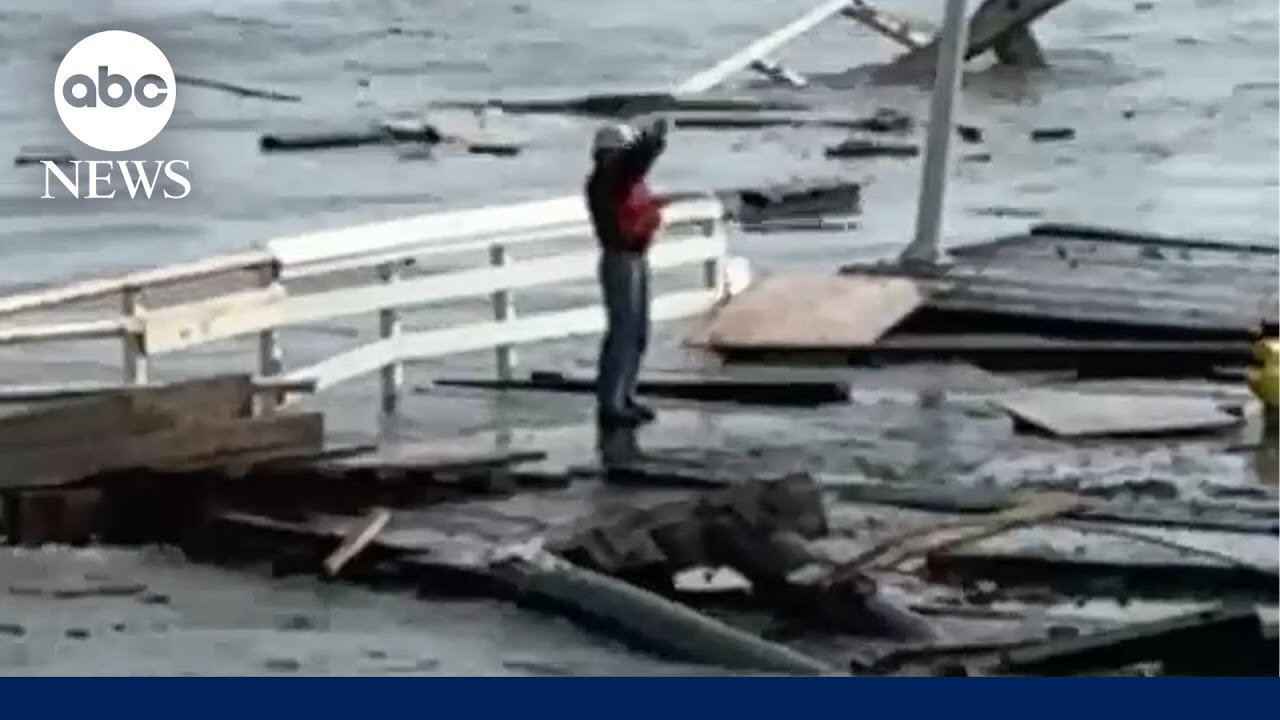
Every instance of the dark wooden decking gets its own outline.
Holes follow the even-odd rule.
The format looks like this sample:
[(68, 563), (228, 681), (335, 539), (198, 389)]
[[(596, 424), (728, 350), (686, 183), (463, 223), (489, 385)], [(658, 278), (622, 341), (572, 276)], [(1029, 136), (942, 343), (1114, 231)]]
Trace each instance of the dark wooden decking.
[[(850, 265), (840, 270), (862, 298), (854, 305), (830, 293), (787, 288), (784, 278), (772, 280), (775, 291), (763, 285), (747, 290), (736, 310), (733, 299), (690, 339), (711, 347), (728, 360), (749, 362), (882, 364), (928, 360), (964, 360), (992, 370), (1063, 369), (1097, 375), (1212, 376), (1247, 365), (1251, 340), (1277, 316), (1277, 265), (1280, 248), (1191, 238), (1162, 237), (1103, 228), (1039, 224), (1026, 233), (954, 249), (937, 268), (912, 268), (894, 264)], [(913, 282), (918, 299), (905, 306), (900, 285)], [(743, 307), (750, 307), (751, 330), (739, 329)], [(806, 326), (798, 317), (822, 318)]]
[(921, 311), (898, 328), (896, 332), (1005, 332), (1088, 340), (1248, 340), (1274, 309), (1280, 249), (1270, 247), (1185, 238), (1171, 238), (1067, 225), (1039, 225), (1028, 233), (951, 250), (946, 287), (930, 297)]

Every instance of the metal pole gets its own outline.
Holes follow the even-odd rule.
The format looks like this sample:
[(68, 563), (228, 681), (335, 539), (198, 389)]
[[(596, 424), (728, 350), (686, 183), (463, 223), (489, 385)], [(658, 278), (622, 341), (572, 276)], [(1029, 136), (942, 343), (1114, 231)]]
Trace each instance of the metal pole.
[(916, 229), (914, 239), (899, 257), (902, 262), (932, 264), (937, 262), (949, 162), (950, 144), (953, 133), (955, 104), (960, 93), (965, 55), (968, 43), (967, 0), (948, 0), (940, 39), (931, 104), (929, 124), (917, 212)]

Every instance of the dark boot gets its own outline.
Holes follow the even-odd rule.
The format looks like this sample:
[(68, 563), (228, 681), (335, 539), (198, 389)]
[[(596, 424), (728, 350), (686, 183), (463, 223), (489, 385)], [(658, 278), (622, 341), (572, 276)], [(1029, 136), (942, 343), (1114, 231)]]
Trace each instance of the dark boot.
[(620, 411), (601, 409), (596, 410), (597, 423), (601, 429), (633, 428), (645, 422), (641, 414), (631, 408), (627, 408)]
[(645, 423), (653, 422), (656, 418), (656, 412), (648, 406), (632, 399), (627, 402), (627, 408), (629, 412), (634, 414), (638, 418), (640, 422)]

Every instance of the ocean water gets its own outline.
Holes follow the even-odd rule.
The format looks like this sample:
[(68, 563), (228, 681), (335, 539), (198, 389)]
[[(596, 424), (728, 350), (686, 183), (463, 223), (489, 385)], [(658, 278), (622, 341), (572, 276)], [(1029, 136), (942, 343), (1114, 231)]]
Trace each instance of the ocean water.
[[(300, 103), (277, 103), (180, 86), (173, 121), (157, 140), (130, 156), (190, 160), (194, 192), (181, 201), (41, 201), (42, 168), (6, 166), (0, 176), (0, 288), (43, 284), (241, 249), (276, 235), (420, 212), (577, 192), (584, 172), (591, 122), (557, 117), (501, 117), (498, 125), (528, 146), (513, 159), (470, 156), (409, 157), (389, 147), (263, 156), (256, 140), (264, 132), (310, 127), (355, 127), (400, 113), (419, 113), (438, 100), (574, 96), (585, 92), (666, 89), (807, 9), (808, 2), (510, 0), (466, 3), (434, 0), (0, 0), (0, 149), (16, 156), (25, 145), (59, 145), (88, 160), (94, 153), (76, 143), (56, 119), (50, 82), (61, 57), (81, 36), (114, 27), (142, 33), (163, 48), (177, 72), (299, 95)], [(1280, 130), (1280, 12), (1272, 0), (1162, 0), (1149, 4), (1104, 0), (1071, 0), (1036, 26), (1052, 67), (1032, 73), (1012, 73), (973, 62), (967, 75), (959, 119), (984, 128), (990, 163), (956, 163), (947, 201), (946, 241), (953, 244), (1018, 230), (1037, 220), (1075, 221), (1252, 242), (1277, 243)], [(849, 232), (734, 237), (734, 246), (761, 270), (801, 267), (828, 270), (861, 254), (904, 245), (911, 235), (919, 167), (918, 160), (828, 160), (821, 149), (843, 137), (837, 130), (777, 129), (734, 133), (679, 131), (654, 175), (662, 188), (692, 190), (837, 174), (866, 182), (860, 228)], [(372, 635), (400, 634), (440, 650), (413, 657), (457, 656), (457, 672), (504, 672), (503, 655), (547, 646), (547, 637), (573, 637), (537, 659), (575, 671), (596, 665), (616, 672), (672, 670), (560, 627), (499, 609), (387, 611), (387, 601), (356, 600), (347, 619)], [(183, 633), (118, 641), (123, 644), (47, 654), (0, 648), (0, 666), (26, 672), (107, 672), (113, 651), (145, 658), (124, 671), (256, 672), (274, 635), (254, 635), (269, 621), (209, 610), (194, 600), (188, 615), (230, 632), (229, 638)], [(830, 79), (832, 87), (806, 93), (818, 105), (854, 116), (888, 106), (923, 115), (929, 97), (918, 87), (844, 87), (848, 70), (890, 60), (895, 46), (849, 22), (834, 21), (790, 45), (780, 56), (791, 68)], [(77, 346), (64, 354), (6, 356), (9, 377), (29, 382), (57, 362), (65, 373), (110, 376), (118, 354)], [(363, 647), (340, 632), (312, 639), (318, 672), (357, 670)], [(199, 573), (184, 574), (167, 563), (112, 555), (108, 559), (198, 590), (228, 581)], [(521, 351), (530, 366), (590, 359), (590, 343), (561, 343)], [(412, 407), (456, 432), (493, 423), (420, 400)], [(321, 339), (345, 338), (368, 327), (343, 325), (302, 334), (291, 358), (318, 354)], [(885, 8), (937, 20), (942, 4), (929, 0), (883, 0)], [(1073, 126), (1077, 137), (1071, 142), (1034, 144), (1027, 133), (1041, 126)], [(676, 336), (664, 331), (651, 363), (674, 364)], [(310, 607), (328, 600), (290, 588), (280, 601)], [(468, 369), (490, 359), (470, 356), (443, 361), (439, 368)], [(745, 72), (730, 79), (725, 92), (748, 92), (755, 78)], [(367, 383), (356, 383), (344, 397), (372, 399)], [(433, 616), (463, 630), (440, 634)]]

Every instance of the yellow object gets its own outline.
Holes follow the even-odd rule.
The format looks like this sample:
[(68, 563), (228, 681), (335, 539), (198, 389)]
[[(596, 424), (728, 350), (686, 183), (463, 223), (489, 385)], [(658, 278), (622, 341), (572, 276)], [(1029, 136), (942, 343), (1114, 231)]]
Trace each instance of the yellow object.
[(1268, 411), (1275, 412), (1280, 404), (1280, 338), (1263, 338), (1254, 343), (1252, 350), (1252, 361), (1246, 372), (1247, 383), (1250, 390), (1266, 407)]

